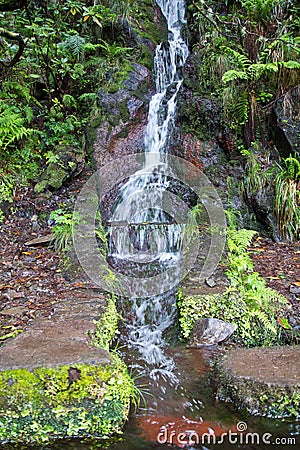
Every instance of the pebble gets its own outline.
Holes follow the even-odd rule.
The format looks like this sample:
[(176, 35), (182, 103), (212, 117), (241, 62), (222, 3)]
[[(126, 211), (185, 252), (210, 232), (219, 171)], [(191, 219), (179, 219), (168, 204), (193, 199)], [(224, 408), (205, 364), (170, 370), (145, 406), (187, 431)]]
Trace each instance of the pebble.
[(216, 283), (213, 278), (207, 278), (205, 281), (205, 282), (207, 286), (212, 288), (216, 286)]
[(291, 284), (290, 287), (290, 293), (298, 295), (300, 294), (300, 286), (299, 286), (295, 284)]

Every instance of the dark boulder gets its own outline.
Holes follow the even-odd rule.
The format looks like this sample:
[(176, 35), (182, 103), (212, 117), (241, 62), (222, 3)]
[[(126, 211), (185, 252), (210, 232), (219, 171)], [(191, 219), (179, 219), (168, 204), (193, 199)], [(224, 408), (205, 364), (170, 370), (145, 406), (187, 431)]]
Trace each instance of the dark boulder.
[(299, 137), (300, 133), (300, 87), (298, 86), (289, 91), (276, 102), (273, 110), (274, 116), (274, 138), (276, 146), (282, 156), (287, 157), (291, 154), (300, 152), (300, 141)]

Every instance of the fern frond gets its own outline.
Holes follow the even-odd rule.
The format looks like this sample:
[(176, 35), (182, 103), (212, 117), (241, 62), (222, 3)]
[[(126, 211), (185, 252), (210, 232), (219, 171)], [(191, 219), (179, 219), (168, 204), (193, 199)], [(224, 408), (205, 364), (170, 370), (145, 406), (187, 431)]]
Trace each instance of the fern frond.
[(80, 96), (79, 96), (78, 100), (81, 101), (88, 102), (88, 101), (92, 102), (97, 100), (98, 98), (98, 94), (96, 93), (85, 93)]
[(300, 69), (300, 63), (296, 62), (298, 61), (288, 60), (290, 61), (282, 61), (278, 63), (281, 66), (288, 69), (295, 70)]
[(245, 249), (249, 246), (253, 238), (257, 233), (257, 231), (245, 229), (242, 229), (238, 230), (234, 229), (232, 230), (228, 230), (227, 233), (228, 246), (230, 246), (229, 250), (237, 254), (243, 253)]
[(251, 66), (251, 61), (243, 54), (231, 48), (226, 46), (222, 46), (221, 49), (225, 53), (232, 56), (236, 60), (243, 70), (245, 70), (250, 64)]
[(263, 326), (263, 327), (269, 331), (274, 334), (277, 334), (277, 329), (275, 324), (273, 323), (265, 312), (255, 309), (252, 310), (249, 310), (248, 314), (249, 312), (250, 317), (258, 319)]
[(247, 80), (248, 78), (247, 73), (244, 71), (232, 70), (228, 70), (230, 71), (225, 72), (222, 78), (222, 82), (225, 84), (226, 84), (232, 81), (239, 79)]
[(249, 107), (248, 97), (246, 92), (242, 92), (242, 94), (240, 96), (236, 106), (236, 118), (240, 125), (242, 125), (246, 123), (248, 119), (248, 105)]
[(26, 138), (35, 133), (38, 133), (38, 131), (30, 128), (25, 127), (25, 120), (20, 113), (16, 113), (12, 107), (8, 107), (3, 110), (0, 114), (0, 149), (5, 150), (11, 144), (16, 141)]
[(66, 48), (70, 50), (71, 54), (75, 56), (77, 60), (79, 60), (83, 53), (83, 51), (85, 43), (85, 39), (82, 37), (78, 35), (72, 35), (74, 36), (70, 36), (64, 40), (61, 44), (64, 48)]

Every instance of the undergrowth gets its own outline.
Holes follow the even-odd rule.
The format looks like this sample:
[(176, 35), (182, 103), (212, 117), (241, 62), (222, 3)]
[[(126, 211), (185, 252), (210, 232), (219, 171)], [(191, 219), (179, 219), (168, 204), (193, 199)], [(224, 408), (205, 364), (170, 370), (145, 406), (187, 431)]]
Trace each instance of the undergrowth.
[(180, 316), (179, 320), (184, 338), (188, 338), (197, 319), (212, 317), (228, 321), (237, 325), (237, 329), (233, 337), (236, 342), (246, 347), (278, 345), (281, 343), (281, 327), (279, 318), (284, 315), (284, 309), (286, 305), (286, 299), (279, 293), (267, 287), (264, 279), (256, 272), (247, 250), (256, 232), (252, 230), (240, 229), (240, 230), (230, 227), (227, 232), (227, 244), (228, 248), (227, 265), (227, 275), (231, 284), (223, 294), (190, 296), (185, 296), (179, 291), (178, 302)]

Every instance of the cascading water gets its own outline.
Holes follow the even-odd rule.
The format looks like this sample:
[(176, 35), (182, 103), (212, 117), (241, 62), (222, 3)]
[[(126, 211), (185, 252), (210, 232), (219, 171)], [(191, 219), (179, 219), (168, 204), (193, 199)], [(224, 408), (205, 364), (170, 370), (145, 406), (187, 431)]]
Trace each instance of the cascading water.
[[(181, 226), (173, 222), (163, 208), (164, 198), (168, 185), (167, 170), (167, 153), (169, 140), (174, 126), (177, 96), (183, 81), (182, 70), (188, 55), (188, 46), (181, 35), (185, 20), (185, 6), (183, 0), (156, 0), (166, 20), (168, 27), (168, 42), (161, 43), (157, 48), (154, 60), (154, 71), (156, 92), (150, 101), (147, 126), (144, 139), (145, 149), (145, 161), (144, 168), (135, 173), (122, 188), (119, 202), (113, 214), (112, 222), (125, 223), (125, 226), (110, 228), (110, 258), (127, 262), (127, 267), (133, 263), (159, 264), (162, 268), (173, 267), (173, 277), (179, 278), (180, 260)], [(159, 375), (176, 383), (177, 379), (173, 373), (174, 365), (173, 359), (165, 355), (163, 333), (174, 322), (174, 295), (151, 297), (146, 293), (145, 298), (132, 298), (130, 320), (127, 324), (128, 334), (128, 346), (137, 349), (143, 362), (142, 366), (147, 365), (151, 377), (157, 379)]]

